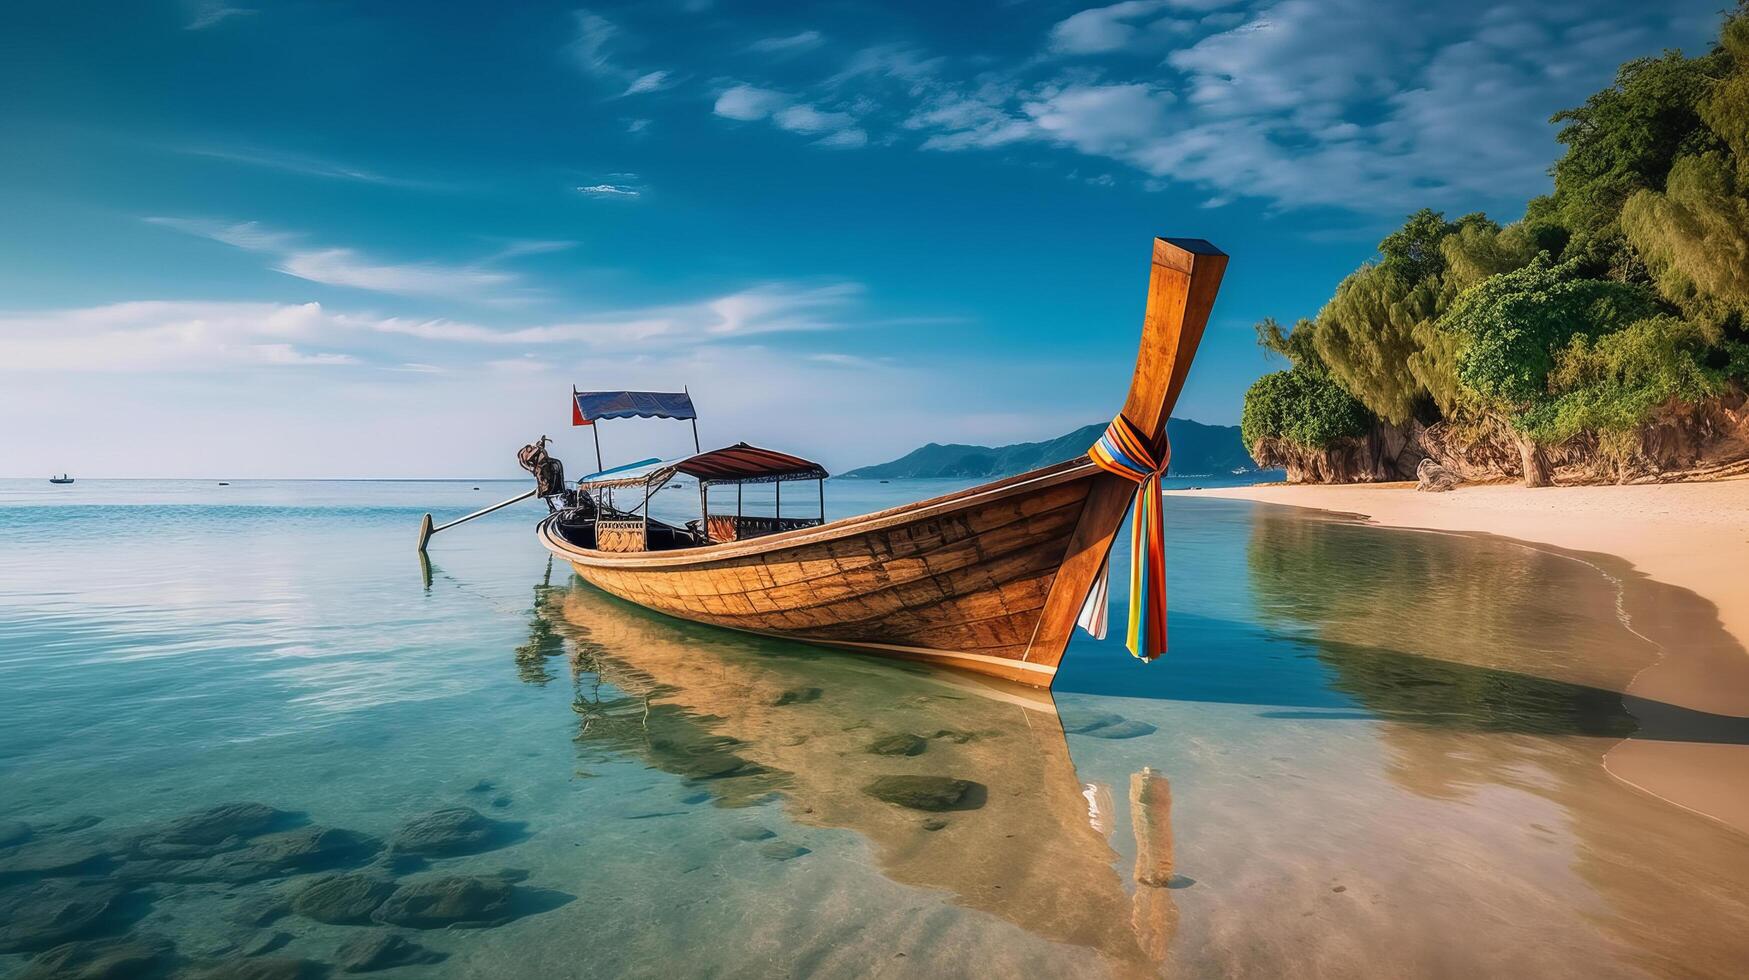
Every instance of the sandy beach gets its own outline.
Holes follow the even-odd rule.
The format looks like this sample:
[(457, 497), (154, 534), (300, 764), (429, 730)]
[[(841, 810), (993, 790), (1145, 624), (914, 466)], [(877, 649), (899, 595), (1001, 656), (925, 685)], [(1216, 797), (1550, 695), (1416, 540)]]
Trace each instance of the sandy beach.
[[(1417, 492), (1411, 483), (1363, 485), (1274, 485), (1175, 491), (1184, 495), (1239, 499), (1353, 515), (1383, 527), (1501, 536), (1585, 561), (1622, 583), (1622, 616), (1628, 627), (1658, 645), (1664, 655), (1627, 685), (1630, 708), (1642, 723), (1642, 737), (1631, 738), (1610, 750), (1604, 765), (1616, 778), (1749, 834), (1749, 574), (1749, 479), (1700, 483), (1531, 488), (1502, 485), (1468, 487), (1441, 494)], [(1680, 734), (1666, 715), (1683, 714)], [(1647, 738), (1663, 723), (1672, 729)]]

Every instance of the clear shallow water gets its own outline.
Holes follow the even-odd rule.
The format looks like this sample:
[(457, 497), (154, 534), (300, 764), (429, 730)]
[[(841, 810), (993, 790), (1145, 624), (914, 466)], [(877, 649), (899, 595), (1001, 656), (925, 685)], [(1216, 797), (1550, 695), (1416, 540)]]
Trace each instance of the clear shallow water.
[[(255, 903), (305, 888), (324, 858), (253, 873), (237, 855), (260, 837), (183, 849), (166, 865), (163, 823), (220, 803), (251, 800), (379, 840), (395, 840), (405, 822), (461, 805), (494, 822), (452, 856), (382, 858), (368, 840), (333, 858), (406, 886), (445, 876), (526, 872), (481, 928), (393, 930), (445, 959), (388, 976), (1122, 976), (1155, 974), (1728, 976), (1749, 959), (1749, 840), (1612, 781), (1601, 755), (1640, 726), (1616, 694), (1655, 652), (1618, 620), (1615, 587), (1592, 567), (1501, 542), (1390, 532), (1220, 501), (1169, 500), (1173, 653), (1143, 667), (1112, 641), (1077, 640), (1059, 678), (1055, 707), (946, 674), (678, 624), (603, 597), (551, 566), (529, 532), (539, 505), (519, 505), (436, 538), (429, 586), (412, 549), (420, 513), (453, 516), (521, 490), (513, 483), (82, 482), (71, 487), (0, 481), (0, 821), (27, 822), (31, 838), (0, 849), (0, 900), (64, 901), (80, 879), (134, 887), (80, 932), (168, 942), (165, 969), (192, 970), (280, 941), (267, 956), (337, 964), (343, 946), (384, 926), (325, 924), (293, 912), (261, 926)], [(870, 783), (906, 773), (974, 781), (959, 810), (923, 812), (875, 799)], [(829, 484), (832, 516), (929, 496), (957, 483)], [(697, 497), (675, 491), (657, 502), (680, 516)], [(0, 956), (0, 974), (27, 969), (28, 950)]]

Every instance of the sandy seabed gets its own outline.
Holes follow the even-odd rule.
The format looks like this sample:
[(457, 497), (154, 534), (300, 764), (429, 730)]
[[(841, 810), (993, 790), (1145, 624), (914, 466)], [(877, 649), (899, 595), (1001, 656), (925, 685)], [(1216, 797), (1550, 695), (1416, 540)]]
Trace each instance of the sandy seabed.
[(1629, 738), (1608, 753), (1604, 765), (1612, 775), (1640, 789), (1749, 833), (1749, 512), (1749, 478), (1708, 482), (1639, 485), (1530, 488), (1505, 485), (1474, 486), (1443, 493), (1419, 493), (1411, 483), (1359, 485), (1269, 485), (1172, 491), (1177, 494), (1245, 500), (1348, 514), (1388, 528), (1495, 535), (1587, 562), (1621, 585), (1620, 613), (1629, 627), (1659, 646), (1663, 658), (1634, 678), (1622, 693), (1646, 732), (1681, 715), (1682, 732), (1659, 731), (1657, 738)]

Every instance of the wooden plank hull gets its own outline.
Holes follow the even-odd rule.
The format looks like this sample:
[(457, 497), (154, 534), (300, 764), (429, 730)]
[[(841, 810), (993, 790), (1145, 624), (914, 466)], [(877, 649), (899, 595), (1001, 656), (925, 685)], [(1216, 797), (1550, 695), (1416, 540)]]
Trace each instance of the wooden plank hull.
[[(540, 540), (588, 582), (612, 595), (679, 618), (739, 630), (941, 664), (1035, 686), (1050, 687), (1089, 588), (1104, 563), (1133, 493), (1133, 483), (1099, 469), (1084, 457), (943, 497), (825, 525), (739, 541), (664, 551), (627, 553), (583, 547), (566, 539), (555, 517), (540, 524)], [(1155, 239), (1142, 341), (1123, 414), (1164, 458), (1166, 420), (1182, 386), (1224, 272), (1227, 256), (1200, 240)]]
[(586, 581), (615, 596), (676, 617), (727, 628), (849, 648), (892, 657), (930, 661), (1037, 686), (1049, 686), (1060, 657), (1029, 649), (1039, 620), (1093, 487), (1113, 478), (1086, 464), (1073, 462), (920, 504), (746, 542), (632, 556), (576, 548), (550, 522), (542, 526), (541, 539)]

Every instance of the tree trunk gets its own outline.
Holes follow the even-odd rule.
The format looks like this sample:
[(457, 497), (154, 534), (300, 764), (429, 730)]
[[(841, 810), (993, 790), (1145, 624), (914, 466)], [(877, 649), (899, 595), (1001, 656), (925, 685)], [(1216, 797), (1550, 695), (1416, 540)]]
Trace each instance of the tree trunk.
[(1524, 485), (1529, 488), (1552, 486), (1551, 468), (1545, 449), (1532, 439), (1520, 437), (1518, 441), (1523, 471)]

